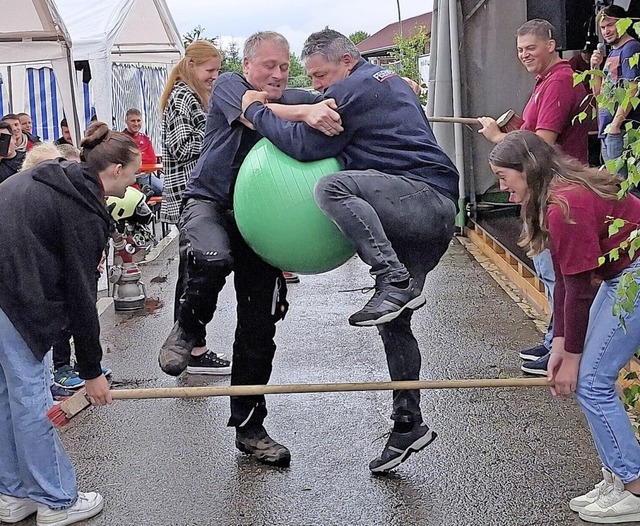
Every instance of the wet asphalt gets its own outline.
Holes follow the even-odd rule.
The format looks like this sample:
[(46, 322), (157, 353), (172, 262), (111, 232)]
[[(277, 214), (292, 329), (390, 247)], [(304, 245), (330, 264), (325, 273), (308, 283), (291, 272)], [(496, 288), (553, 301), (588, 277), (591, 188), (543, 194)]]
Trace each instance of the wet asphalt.
[[(289, 469), (264, 467), (234, 448), (234, 431), (227, 427), (228, 399), (118, 401), (110, 407), (89, 409), (62, 430), (62, 437), (76, 467), (81, 490), (102, 492), (106, 510), (87, 525), (209, 525), (232, 526), (290, 525), (418, 525), (449, 526), (474, 525), (585, 525), (568, 507), (569, 499), (592, 488), (601, 478), (599, 462), (582, 415), (574, 400), (554, 400), (545, 388), (423, 391), (421, 403), (426, 422), (438, 432), (438, 439), (387, 476), (373, 476), (367, 465), (382, 449), (390, 423), (390, 392), (365, 392), (267, 396), (269, 412), (265, 425), (270, 435), (290, 448), (293, 460)], [(427, 305), (414, 314), (414, 331), (421, 346), (423, 379), (499, 378), (520, 376), (518, 350), (539, 343), (542, 337), (531, 320), (455, 239), (439, 266), (426, 278)], [(382, 344), (375, 329), (349, 327), (347, 319), (369, 296), (339, 291), (373, 284), (364, 265), (354, 258), (340, 268), (324, 275), (306, 276), (288, 289), (291, 309), (286, 320), (278, 325), (278, 348), (271, 383), (298, 383), (388, 381)], [(172, 303), (177, 264), (177, 242), (172, 242), (154, 262), (141, 266), (148, 295), (166, 304), (153, 313), (114, 313), (112, 306), (101, 316), (105, 364), (112, 368), (116, 388), (228, 384), (228, 377), (164, 376), (157, 364), (157, 353), (172, 325)], [(229, 279), (209, 331), (208, 346), (230, 355), (235, 323), (233, 285)]]

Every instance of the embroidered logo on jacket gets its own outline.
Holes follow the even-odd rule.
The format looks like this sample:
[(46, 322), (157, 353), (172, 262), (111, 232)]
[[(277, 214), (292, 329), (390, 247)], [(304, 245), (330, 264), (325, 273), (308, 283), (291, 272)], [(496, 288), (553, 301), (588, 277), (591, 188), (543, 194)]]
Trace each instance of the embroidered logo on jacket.
[(373, 77), (380, 82), (383, 82), (389, 78), (397, 76), (398, 75), (394, 72), (389, 70), (381, 70), (373, 74)]

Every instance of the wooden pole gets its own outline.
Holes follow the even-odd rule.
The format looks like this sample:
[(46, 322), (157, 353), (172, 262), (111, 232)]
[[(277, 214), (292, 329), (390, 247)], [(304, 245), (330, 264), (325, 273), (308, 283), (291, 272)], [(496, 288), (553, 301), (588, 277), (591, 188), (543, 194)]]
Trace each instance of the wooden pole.
[(221, 386), (125, 389), (111, 390), (113, 399), (189, 398), (221, 396), (235, 396), (332, 392), (387, 390), (486, 388), (529, 387), (548, 387), (552, 385), (544, 378), (510, 378), (506, 379), (476, 379), (454, 380), (432, 380), (377, 382), (353, 383), (299, 384), (269, 385), (249, 385)]

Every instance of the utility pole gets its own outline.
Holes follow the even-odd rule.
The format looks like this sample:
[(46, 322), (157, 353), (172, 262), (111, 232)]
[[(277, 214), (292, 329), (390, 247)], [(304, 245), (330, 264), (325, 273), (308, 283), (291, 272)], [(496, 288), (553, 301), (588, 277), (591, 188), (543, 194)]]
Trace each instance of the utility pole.
[(397, 6), (398, 15), (399, 29), (400, 35), (402, 38), (403, 34), (402, 21), (400, 7), (400, 0), (396, 0)]

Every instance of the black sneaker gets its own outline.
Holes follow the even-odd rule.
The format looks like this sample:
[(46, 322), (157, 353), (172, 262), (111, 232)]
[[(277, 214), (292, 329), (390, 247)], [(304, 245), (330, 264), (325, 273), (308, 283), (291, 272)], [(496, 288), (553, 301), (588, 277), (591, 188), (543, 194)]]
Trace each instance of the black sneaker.
[(159, 364), (164, 373), (174, 376), (179, 376), (187, 367), (190, 354), (196, 343), (190, 340), (180, 326), (176, 321), (171, 332), (161, 348), (159, 355)]
[(237, 448), (244, 453), (252, 455), (260, 462), (269, 465), (280, 467), (289, 467), (291, 459), (290, 451), (284, 446), (274, 441), (267, 433), (263, 426), (262, 426), (242, 427), (236, 427), (236, 440), (235, 444)]
[(407, 433), (391, 432), (390, 436), (380, 456), (370, 462), (369, 469), (374, 473), (383, 473), (396, 467), (403, 462), (414, 452), (418, 452), (435, 440), (437, 434), (428, 428), (424, 421), (416, 424), (412, 430)]
[(406, 309), (416, 309), (424, 305), (426, 300), (413, 278), (409, 278), (409, 283), (407, 287), (402, 289), (388, 283), (376, 284), (375, 293), (363, 308), (349, 317), (349, 324), (356, 326), (370, 326), (382, 324), (391, 321), (401, 314)]
[(549, 359), (551, 353), (547, 350), (547, 354), (536, 360), (524, 363), (521, 367), (521, 370), (526, 373), (534, 375), (547, 376), (547, 367)]
[(523, 350), (519, 352), (519, 357), (526, 361), (535, 361), (549, 353), (549, 349), (543, 344), (534, 347)]
[(186, 370), (188, 374), (211, 375), (227, 375), (231, 374), (231, 362), (225, 359), (223, 359), (214, 352), (208, 349), (207, 352), (200, 356), (194, 356), (190, 354), (188, 358), (188, 364)]

